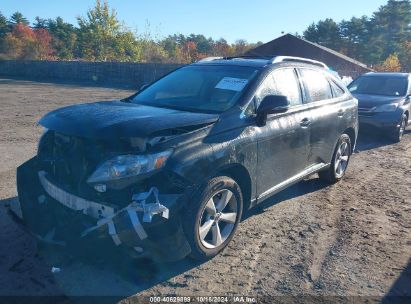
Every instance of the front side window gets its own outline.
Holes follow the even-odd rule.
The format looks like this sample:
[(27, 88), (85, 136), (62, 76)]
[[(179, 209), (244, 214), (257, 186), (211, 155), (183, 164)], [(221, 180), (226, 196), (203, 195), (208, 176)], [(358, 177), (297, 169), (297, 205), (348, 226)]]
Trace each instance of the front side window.
[(349, 85), (349, 89), (351, 93), (356, 94), (380, 95), (387, 96), (402, 96), (406, 95), (408, 83), (407, 82), (407, 78), (403, 77), (377, 76), (361, 76)]
[(323, 73), (319, 71), (315, 70), (307, 69), (301, 69), (300, 71), (304, 83), (307, 102), (312, 102), (330, 99), (333, 97), (330, 85), (327, 79)]
[(187, 111), (213, 113), (220, 113), (226, 111), (234, 105), (243, 93), (245, 88), (248, 84), (258, 73), (258, 69), (250, 67), (238, 66), (222, 66), (192, 65), (177, 70), (154, 83), (134, 97), (130, 102), (157, 107), (163, 107)]
[(273, 71), (263, 82), (258, 90), (256, 94), (256, 99), (257, 107), (264, 97), (268, 95), (280, 95), (287, 96), (289, 100), (291, 105), (297, 105), (302, 103), (300, 88), (294, 69), (290, 68), (286, 69), (281, 69)]

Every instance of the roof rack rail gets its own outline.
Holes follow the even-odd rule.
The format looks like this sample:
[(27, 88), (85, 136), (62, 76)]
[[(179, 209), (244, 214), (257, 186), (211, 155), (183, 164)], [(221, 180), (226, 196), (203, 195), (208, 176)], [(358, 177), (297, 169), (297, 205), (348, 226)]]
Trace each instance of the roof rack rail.
[(240, 55), (236, 56), (229, 56), (223, 58), (225, 59), (271, 59), (271, 56), (266, 56), (250, 55)]
[(206, 62), (216, 60), (224, 59), (224, 57), (220, 57), (212, 56), (210, 57), (206, 57), (199, 60), (196, 62)]
[(273, 57), (270, 61), (272, 64), (276, 63), (289, 61), (300, 62), (316, 65), (324, 68), (325, 69), (329, 69), (329, 68), (325, 63), (318, 61), (310, 59), (300, 57), (286, 56), (275, 56), (277, 57)]
[(269, 60), (273, 57), (271, 56), (262, 56), (244, 55), (240, 55), (236, 56), (228, 56), (222, 57), (218, 56), (214, 57), (213, 56), (209, 57), (206, 57), (197, 61), (198, 62), (207, 62), (215, 60), (223, 60), (242, 59), (264, 59)]

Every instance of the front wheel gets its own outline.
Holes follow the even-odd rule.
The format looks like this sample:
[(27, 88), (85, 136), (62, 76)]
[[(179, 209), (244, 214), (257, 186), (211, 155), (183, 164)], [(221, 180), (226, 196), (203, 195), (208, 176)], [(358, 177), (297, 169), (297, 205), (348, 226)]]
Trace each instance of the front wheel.
[(352, 151), (350, 137), (346, 134), (342, 134), (339, 139), (334, 152), (331, 163), (329, 168), (324, 171), (319, 172), (319, 177), (322, 179), (332, 183), (335, 183), (342, 179), (346, 172)]
[(400, 142), (402, 138), (406, 128), (407, 122), (407, 116), (404, 114), (403, 114), (400, 121), (399, 126), (395, 128), (396, 129), (392, 132), (392, 136), (391, 137), (394, 142)]
[(234, 235), (242, 215), (243, 201), (241, 190), (237, 183), (231, 178), (224, 176), (220, 176), (214, 178), (203, 184), (198, 193), (191, 198), (183, 215), (183, 229), (186, 236), (191, 247), (190, 257), (199, 260), (205, 260), (213, 257), (226, 247)]

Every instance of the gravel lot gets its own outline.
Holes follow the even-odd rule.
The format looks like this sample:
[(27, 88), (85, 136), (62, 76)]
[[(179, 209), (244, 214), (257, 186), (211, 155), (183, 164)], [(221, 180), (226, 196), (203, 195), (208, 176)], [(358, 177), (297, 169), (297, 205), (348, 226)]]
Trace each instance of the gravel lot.
[[(41, 129), (35, 124), (41, 116), (53, 109), (69, 104), (118, 98), (130, 95), (132, 91), (62, 84), (52, 84), (0, 79), (0, 295), (63, 295), (62, 302), (70, 302), (77, 295), (110, 295), (113, 302), (141, 295), (155, 296), (164, 295), (210, 296), (235, 294), (255, 296), (295, 296), (302, 295), (383, 297), (389, 295), (411, 295), (411, 132), (407, 131), (402, 142), (394, 145), (371, 134), (362, 134), (345, 179), (338, 184), (330, 186), (321, 182), (314, 176), (265, 201), (262, 207), (253, 210), (240, 226), (236, 236), (228, 249), (212, 260), (199, 265), (187, 260), (172, 264), (149, 265), (119, 256), (104, 257), (100, 254), (76, 260), (63, 251), (40, 246), (28, 235), (17, 227), (4, 213), (3, 204), (16, 199), (15, 168), (34, 155)], [(52, 266), (60, 267), (62, 272), (53, 274), (50, 270)], [(285, 299), (278, 297), (270, 301)]]

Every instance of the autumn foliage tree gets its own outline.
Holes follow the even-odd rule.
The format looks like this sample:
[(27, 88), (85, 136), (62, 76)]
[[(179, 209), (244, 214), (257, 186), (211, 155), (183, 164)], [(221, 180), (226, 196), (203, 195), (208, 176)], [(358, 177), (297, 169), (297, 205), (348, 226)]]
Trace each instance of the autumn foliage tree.
[(397, 54), (394, 53), (394, 54), (389, 55), (385, 61), (375, 67), (375, 68), (377, 71), (386, 72), (400, 72), (401, 70), (401, 65)]
[(48, 58), (52, 55), (53, 51), (50, 45), (52, 38), (48, 31), (44, 29), (32, 29), (28, 26), (22, 23), (17, 23), (14, 27), (11, 33), (6, 34), (4, 42), (6, 54), (9, 58), (16, 59), (36, 59), (43, 60)]

